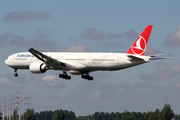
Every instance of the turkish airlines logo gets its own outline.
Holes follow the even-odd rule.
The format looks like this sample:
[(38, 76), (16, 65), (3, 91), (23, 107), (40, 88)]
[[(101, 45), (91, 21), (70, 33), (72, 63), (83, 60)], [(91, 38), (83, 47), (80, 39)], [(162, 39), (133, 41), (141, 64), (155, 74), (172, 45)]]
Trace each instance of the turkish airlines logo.
[(134, 43), (132, 47), (131, 48), (133, 53), (136, 54), (140, 55), (144, 54), (144, 53), (146, 49), (146, 43), (145, 39), (141, 36), (139, 36), (139, 37), (135, 43), (135, 45)]

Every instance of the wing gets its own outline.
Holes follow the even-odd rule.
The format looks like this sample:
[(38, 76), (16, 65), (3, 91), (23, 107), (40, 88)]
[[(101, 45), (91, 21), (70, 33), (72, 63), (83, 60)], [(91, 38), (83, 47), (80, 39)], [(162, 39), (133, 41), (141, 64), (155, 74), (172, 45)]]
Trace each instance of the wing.
[(57, 60), (47, 56), (48, 55), (45, 55), (42, 53), (32, 48), (30, 48), (29, 51), (30, 52), (36, 57), (43, 62), (50, 68), (55, 69), (70, 70), (76, 70), (76, 68), (74, 66), (67, 63), (61, 62)]

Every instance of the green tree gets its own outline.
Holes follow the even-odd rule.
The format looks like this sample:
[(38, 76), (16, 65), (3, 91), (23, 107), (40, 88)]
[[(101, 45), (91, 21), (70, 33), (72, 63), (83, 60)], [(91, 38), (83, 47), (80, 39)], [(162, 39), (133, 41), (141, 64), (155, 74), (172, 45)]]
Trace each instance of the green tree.
[(179, 115), (175, 114), (177, 115), (174, 115), (174, 119), (176, 120), (180, 120), (180, 113)]
[(75, 118), (75, 113), (72, 111), (70, 111), (69, 114), (69, 120), (74, 120)]
[(115, 120), (121, 120), (122, 118), (122, 114), (118, 112), (116, 112), (116, 116)]
[(101, 120), (106, 120), (106, 116), (104, 112), (100, 112)]
[(51, 120), (65, 120), (65, 115), (62, 110), (61, 108), (61, 110), (57, 110), (54, 112), (53, 119)]
[(162, 119), (165, 120), (171, 120), (173, 118), (174, 114), (172, 109), (171, 108), (170, 104), (165, 104), (161, 112), (162, 116)]
[(99, 112), (95, 112), (93, 115), (93, 120), (100, 120), (100, 117)]
[(116, 117), (114, 112), (113, 111), (110, 115), (111, 120), (115, 120)]
[(110, 118), (110, 114), (107, 112), (106, 111), (106, 116), (107, 120), (112, 120)]
[(18, 120), (19, 118), (18, 119), (17, 109), (15, 109), (11, 118), (13, 120)]
[(34, 109), (28, 109), (22, 116), (22, 120), (35, 120), (35, 118)]
[(122, 116), (122, 120), (133, 120), (134, 119), (134, 115), (133, 114), (135, 113), (132, 112), (131, 114), (128, 110), (127, 112), (126, 109), (125, 110), (122, 114), (124, 114)]
[(159, 120), (160, 116), (161, 112), (160, 114), (159, 108), (158, 110), (157, 108), (153, 114), (153, 120)]
[(0, 120), (2, 120), (2, 114), (0, 110)]

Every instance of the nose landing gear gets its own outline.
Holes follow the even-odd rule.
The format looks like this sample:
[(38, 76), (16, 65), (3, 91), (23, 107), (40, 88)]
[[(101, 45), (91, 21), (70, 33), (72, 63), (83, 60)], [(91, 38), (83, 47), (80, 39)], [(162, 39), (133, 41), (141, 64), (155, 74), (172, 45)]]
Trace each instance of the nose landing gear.
[(19, 70), (15, 68), (14, 73), (15, 71), (14, 76), (14, 77), (18, 77), (17, 70)]

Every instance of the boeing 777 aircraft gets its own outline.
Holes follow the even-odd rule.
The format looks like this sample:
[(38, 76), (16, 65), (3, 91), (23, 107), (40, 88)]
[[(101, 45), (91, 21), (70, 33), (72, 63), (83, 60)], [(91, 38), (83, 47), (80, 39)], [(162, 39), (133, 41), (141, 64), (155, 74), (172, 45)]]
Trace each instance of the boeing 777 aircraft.
[(71, 74), (76, 75), (81, 75), (82, 79), (93, 80), (93, 77), (89, 75), (90, 72), (97, 71), (110, 71), (119, 70), (134, 66), (148, 62), (152, 60), (159, 59), (165, 59), (163, 58), (157, 58), (155, 57), (159, 55), (145, 56), (144, 55), (148, 41), (153, 25), (148, 25), (140, 35), (134, 43), (126, 53), (102, 53), (80, 52), (41, 52), (36, 50), (32, 48), (29, 49), (29, 52), (22, 52), (11, 55), (5, 60), (5, 64), (14, 69), (15, 72), (14, 77), (18, 77), (17, 70), (20, 69), (28, 69), (33, 73), (44, 73), (48, 70), (52, 69), (53, 70), (62, 70), (63, 74), (59, 74), (60, 79), (61, 78), (70, 80), (71, 76), (67, 75), (66, 71), (69, 71)]

